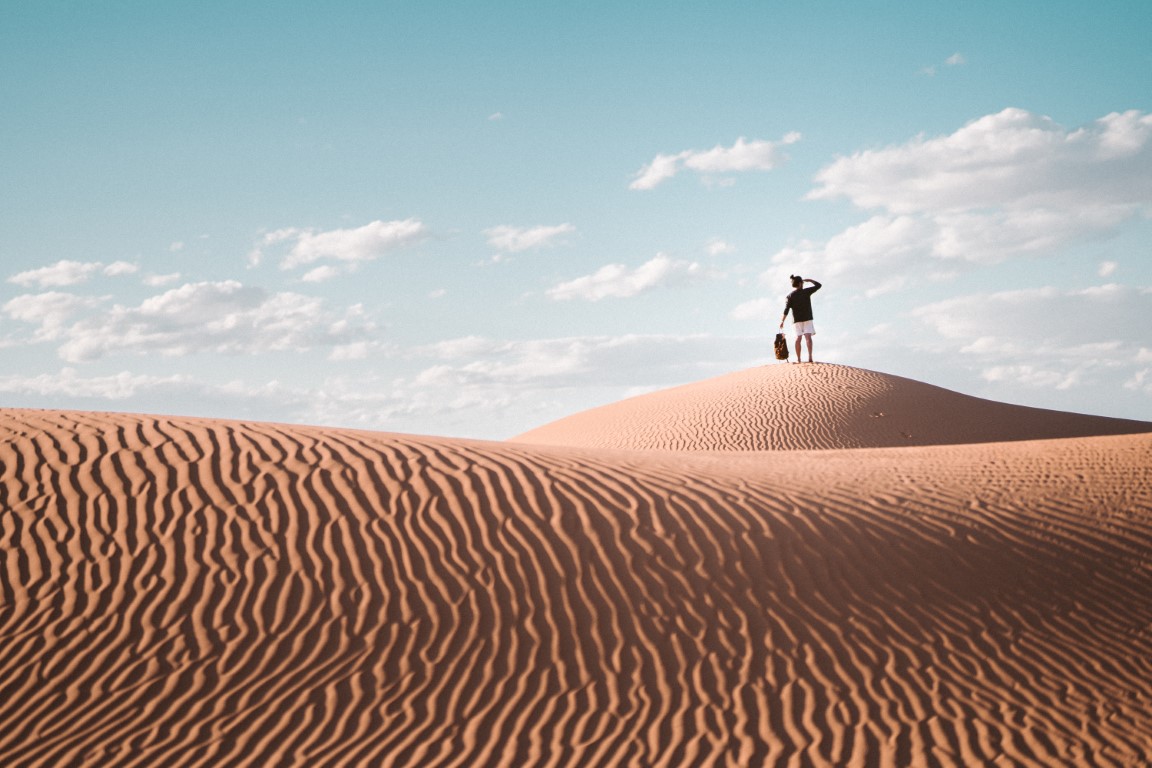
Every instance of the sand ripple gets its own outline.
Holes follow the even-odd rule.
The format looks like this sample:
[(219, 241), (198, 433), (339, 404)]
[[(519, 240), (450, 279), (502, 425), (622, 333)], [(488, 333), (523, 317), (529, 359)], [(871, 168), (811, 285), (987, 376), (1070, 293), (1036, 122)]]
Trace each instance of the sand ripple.
[(0, 764), (7, 766), (523, 765), (1134, 765), (1148, 762), (1152, 704), (1152, 436), (1133, 436), (911, 449), (716, 455), (592, 451), (201, 420), (0, 410)]
[(1074, 414), (1005, 404), (971, 397), (909, 379), (841, 365), (772, 364), (640, 396), (568, 416), (514, 438), (517, 442), (637, 450), (712, 451), (748, 451), (890, 447), (992, 442), (1152, 432), (1152, 423)]

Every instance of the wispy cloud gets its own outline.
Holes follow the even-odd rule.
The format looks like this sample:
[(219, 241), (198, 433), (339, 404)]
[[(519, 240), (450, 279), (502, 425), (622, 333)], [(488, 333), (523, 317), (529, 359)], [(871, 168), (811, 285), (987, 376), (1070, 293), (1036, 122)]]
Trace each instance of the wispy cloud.
[(126, 371), (111, 375), (83, 376), (74, 368), (69, 367), (53, 373), (29, 375), (15, 374), (0, 376), (0, 393), (28, 395), (50, 398), (63, 397), (67, 398), (109, 400), (123, 400), (137, 396), (146, 391), (169, 390), (175, 387), (189, 388), (194, 386), (192, 378), (184, 375), (156, 376), (133, 373)]
[[(961, 52), (956, 52), (943, 61), (943, 65), (947, 67), (955, 67), (967, 64), (967, 59)], [(937, 74), (939, 68), (935, 65), (924, 66), (920, 71), (921, 74), (931, 77)]]
[(73, 286), (86, 282), (98, 273), (106, 276), (117, 277), (135, 273), (138, 268), (129, 262), (119, 261), (106, 265), (101, 262), (83, 262), (72, 260), (62, 260), (48, 266), (21, 272), (8, 278), (9, 283), (24, 286), (34, 286), (42, 288)]
[(546, 225), (524, 228), (507, 225), (502, 225), (483, 230), (490, 246), (499, 251), (506, 253), (515, 253), (537, 249), (556, 244), (563, 236), (575, 232), (576, 228), (567, 222), (559, 225)]
[(314, 268), (303, 274), (300, 279), (303, 283), (313, 283), (324, 282), (337, 276), (342, 273), (337, 267), (330, 265), (323, 265)]
[(356, 228), (319, 231), (312, 229), (286, 228), (266, 233), (249, 255), (249, 262), (254, 265), (259, 264), (269, 249), (283, 250), (288, 245), (287, 252), (281, 254), (280, 265), (282, 269), (292, 269), (322, 261), (337, 262), (342, 270), (354, 268), (357, 264), (374, 260), (388, 253), (420, 241), (428, 234), (425, 225), (417, 219), (386, 221), (377, 220)]
[(625, 264), (610, 264), (602, 267), (594, 273), (561, 283), (547, 291), (547, 295), (554, 300), (564, 300), (579, 299), (589, 301), (597, 301), (607, 298), (628, 298), (655, 288), (703, 276), (704, 270), (699, 263), (672, 259), (664, 254), (660, 254), (636, 268), (630, 269)]
[(180, 273), (165, 273), (167, 274), (149, 275), (143, 279), (144, 284), (150, 287), (160, 287), (173, 284), (179, 281), (182, 276)]
[[(274, 380), (225, 379), (225, 384), (182, 374), (155, 376), (124, 371), (113, 375), (87, 375), (73, 366), (42, 374), (0, 374), (0, 394), (19, 395), (24, 401), (52, 407), (105, 407), (100, 403), (131, 401), (133, 409), (167, 412), (174, 400), (184, 403), (185, 414), (229, 418), (237, 417), (434, 434), (505, 438), (573, 412), (573, 407), (589, 407), (648, 390), (694, 381), (737, 368), (756, 356), (756, 339), (687, 335), (586, 336), (517, 340), (470, 337), (451, 339), (407, 352), (419, 366), (400, 376), (334, 374), (304, 385)], [(335, 357), (352, 360), (377, 352), (373, 345), (353, 343), (339, 349)]]
[(433, 421), (446, 426), (442, 433), (452, 434), (449, 425), (456, 421), (482, 424), (490, 434), (509, 436), (573, 412), (573, 401), (587, 407), (635, 394), (637, 389), (653, 389), (697, 380), (737, 368), (755, 358), (757, 340), (702, 335), (672, 335), (582, 336), (511, 341), (473, 336), (441, 342), (418, 350), (418, 354), (434, 361), (415, 374), (378, 388), (407, 403), (408, 413), (394, 415), (402, 421), (409, 414), (421, 414), (424, 422)]
[[(1152, 292), (1110, 284), (1072, 290), (1044, 287), (1001, 291), (988, 294), (965, 295), (925, 305), (913, 310), (910, 318), (923, 324), (926, 330), (916, 335), (931, 348), (933, 335), (942, 340), (943, 348), (966, 357), (985, 381), (1041, 389), (1064, 389), (1093, 386), (1105, 379), (1117, 380), (1116, 371), (1133, 377), (1148, 367), (1142, 355), (1147, 340), (1142, 327), (1134, 326), (1130, 318), (1152, 316)], [(1085, 317), (1093, 317), (1093, 327), (1101, 330), (1086, 342), (1082, 324)]]
[(630, 185), (632, 190), (650, 190), (686, 169), (709, 176), (757, 170), (766, 171), (776, 167), (786, 158), (780, 147), (798, 142), (802, 137), (798, 132), (787, 133), (780, 141), (755, 140), (749, 141), (742, 137), (729, 147), (718, 145), (710, 150), (688, 150), (672, 155), (660, 154), (638, 172)]
[(107, 306), (107, 301), (56, 292), (20, 295), (7, 302), (2, 309), (7, 316), (34, 327), (27, 343), (56, 343), (59, 356), (69, 362), (91, 361), (115, 352), (143, 355), (180, 356), (204, 352), (224, 354), (258, 354), (274, 351), (304, 351), (318, 348), (327, 349), (376, 338), (375, 327), (358, 304), (342, 312), (329, 309), (321, 299), (288, 292), (272, 293), (234, 281), (190, 283), (149, 298), (133, 307), (119, 305)]
[(706, 244), (706, 252), (711, 256), (718, 256), (728, 254), (735, 253), (737, 249), (734, 245), (720, 238), (714, 238)]
[(750, 320), (765, 321), (780, 316), (784, 300), (762, 297), (744, 302), (736, 306), (729, 314), (732, 319), (739, 320)]

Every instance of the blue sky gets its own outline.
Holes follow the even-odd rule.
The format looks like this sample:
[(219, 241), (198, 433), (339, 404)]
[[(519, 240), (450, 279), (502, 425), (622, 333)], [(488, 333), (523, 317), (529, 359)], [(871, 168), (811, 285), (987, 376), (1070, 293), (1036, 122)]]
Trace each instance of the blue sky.
[(0, 404), (243, 418), (500, 439), (586, 407), (771, 361), (771, 343), (791, 272), (824, 282), (816, 299), (817, 359), (880, 370), (995, 400), (1152, 420), (1152, 4), (1144, 2), (894, 2), (756, 3), (348, 2), (317, 3), (48, 2), (0, 4)]

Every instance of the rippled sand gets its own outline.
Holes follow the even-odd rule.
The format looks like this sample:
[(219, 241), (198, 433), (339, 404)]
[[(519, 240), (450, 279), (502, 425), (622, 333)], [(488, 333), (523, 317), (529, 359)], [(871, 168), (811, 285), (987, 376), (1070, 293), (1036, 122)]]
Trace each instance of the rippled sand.
[[(413, 765), (838, 765), (1140, 765), (1152, 755), (1152, 425), (1023, 409), (1016, 433), (1004, 425), (1008, 408), (892, 377), (833, 366), (773, 366), (624, 402), (620, 419), (581, 414), (563, 428), (589, 446), (638, 439), (677, 451), (485, 442), (264, 424), (95, 413), (0, 410), (0, 765)], [(819, 414), (819, 426), (806, 431), (793, 409)]]
[(960, 444), (1121, 434), (1152, 431), (1152, 424), (1025, 407), (980, 399), (908, 379), (847, 366), (818, 364), (781, 364), (755, 368), (622, 401), (569, 416), (516, 437), (518, 442), (605, 448), (732, 451), (863, 448)]

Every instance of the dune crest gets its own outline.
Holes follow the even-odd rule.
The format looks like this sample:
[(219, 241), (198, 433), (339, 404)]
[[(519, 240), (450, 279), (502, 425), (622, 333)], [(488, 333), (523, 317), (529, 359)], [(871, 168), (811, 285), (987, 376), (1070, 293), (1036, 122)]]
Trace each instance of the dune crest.
[(907, 449), (726, 454), (613, 451), (466, 441), (275, 425), (126, 415), (0, 410), (0, 764), (16, 766), (214, 765), (609, 766), (714, 765), (1134, 765), (1148, 762), (1152, 703), (1152, 435), (1138, 435)]
[(980, 399), (905, 378), (842, 365), (829, 364), (799, 365), (775, 364), (754, 368), (635, 397), (568, 416), (512, 438), (514, 442), (637, 450), (730, 451), (865, 448), (965, 444), (1152, 432), (1152, 423), (1052, 411)]

